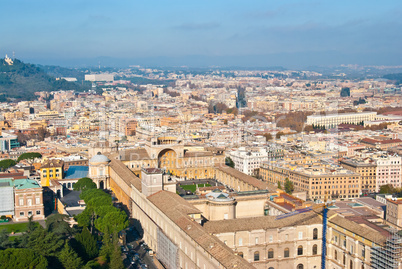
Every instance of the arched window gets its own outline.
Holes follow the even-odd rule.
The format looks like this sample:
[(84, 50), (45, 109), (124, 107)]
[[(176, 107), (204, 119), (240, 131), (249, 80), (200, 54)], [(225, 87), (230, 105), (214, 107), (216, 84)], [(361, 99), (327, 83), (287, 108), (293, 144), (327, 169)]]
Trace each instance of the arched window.
[(317, 246), (315, 243), (312, 248), (312, 251), (313, 255), (317, 255)]
[(274, 258), (274, 251), (272, 248), (268, 250), (268, 259), (270, 259)]
[(318, 230), (319, 229), (315, 228), (313, 230), (313, 239), (318, 239)]
[(284, 256), (285, 258), (289, 257), (289, 248), (285, 248), (284, 252)]
[(254, 252), (254, 261), (259, 261), (260, 257), (259, 259), (259, 251), (255, 251), (257, 252)]
[(297, 267), (297, 269), (304, 269), (304, 265), (302, 264), (298, 264)]
[(354, 261), (350, 260), (350, 267), (348, 268), (353, 269), (353, 262)]
[(303, 255), (303, 247), (302, 246), (298, 246), (297, 250), (297, 254), (299, 255)]
[(335, 249), (334, 254), (335, 260), (339, 259), (338, 258), (337, 255), (337, 251)]
[(275, 269), (273, 267), (269, 267), (268, 269)]
[(244, 257), (243, 252), (239, 252), (237, 255), (243, 258)]

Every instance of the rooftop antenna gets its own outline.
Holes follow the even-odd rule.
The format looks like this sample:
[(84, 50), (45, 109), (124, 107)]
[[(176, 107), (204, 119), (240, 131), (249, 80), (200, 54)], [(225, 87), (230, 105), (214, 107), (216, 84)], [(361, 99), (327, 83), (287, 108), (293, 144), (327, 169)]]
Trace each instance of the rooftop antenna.
[(15, 52), (13, 50), (13, 60), (15, 60)]

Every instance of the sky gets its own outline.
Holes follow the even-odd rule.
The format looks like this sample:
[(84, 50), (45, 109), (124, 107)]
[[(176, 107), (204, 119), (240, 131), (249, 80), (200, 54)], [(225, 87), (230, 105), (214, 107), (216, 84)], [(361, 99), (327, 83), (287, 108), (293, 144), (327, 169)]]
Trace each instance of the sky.
[(15, 53), (15, 57), (33, 63), (51, 64), (69, 66), (91, 64), (130, 65), (192, 66), (196, 67), (217, 66), (261, 67), (278, 66), (291, 67), (324, 66), (346, 64), (375, 65), (402, 65), (402, 1), (398, 0), (330, 0), (297, 1), (289, 0), (252, 0), (248, 1), (226, 0), (202, 1), (188, 0), (184, 1), (124, 0), (105, 1), (79, 0), (19, 0), (7, 1), (0, 1), (0, 57)]

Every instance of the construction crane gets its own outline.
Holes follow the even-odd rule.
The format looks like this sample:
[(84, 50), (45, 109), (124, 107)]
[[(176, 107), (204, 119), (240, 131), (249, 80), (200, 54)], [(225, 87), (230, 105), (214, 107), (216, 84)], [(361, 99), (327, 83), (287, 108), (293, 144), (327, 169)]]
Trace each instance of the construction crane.
[(328, 215), (328, 207), (332, 205), (333, 204), (332, 202), (328, 203), (327, 203), (325, 198), (325, 202), (323, 204), (319, 204), (308, 207), (294, 211), (285, 214), (279, 215), (275, 218), (277, 220), (285, 218), (303, 213), (322, 208), (322, 242), (321, 263), (321, 269), (326, 269), (326, 239)]

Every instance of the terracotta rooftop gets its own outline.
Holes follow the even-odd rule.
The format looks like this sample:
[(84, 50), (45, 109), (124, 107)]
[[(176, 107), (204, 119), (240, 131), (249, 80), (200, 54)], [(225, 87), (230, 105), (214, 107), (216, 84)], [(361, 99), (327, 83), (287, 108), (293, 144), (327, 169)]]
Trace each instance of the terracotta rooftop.
[[(116, 158), (116, 154), (110, 155), (109, 160), (111, 160), (110, 165), (110, 166), (125, 182), (128, 186), (129, 186), (133, 185), (134, 187), (140, 191), (141, 191), (141, 185), (142, 187), (141, 181), (133, 172), (120, 161), (115, 159)], [(130, 193), (127, 195), (131, 195), (131, 189), (126, 191)]]
[(61, 160), (55, 159), (51, 159), (53, 160), (47, 160), (42, 163), (41, 168), (45, 168), (62, 167), (64, 164), (65, 163)]
[(221, 164), (217, 164), (216, 163), (215, 168), (240, 180), (260, 190), (264, 190), (267, 189), (275, 193), (276, 189), (272, 184), (268, 184), (267, 182), (264, 182), (253, 177), (243, 173), (235, 169), (225, 165)]
[(132, 149), (121, 151), (119, 153), (119, 157), (121, 161), (130, 161), (141, 160), (150, 159), (150, 157), (147, 152), (146, 149), (142, 148), (137, 148), (139, 149)]
[[(251, 218), (245, 218), (228, 220), (210, 221), (204, 224), (204, 227), (208, 232), (216, 234), (220, 233), (242, 231), (247, 231), (263, 229), (271, 229), (303, 225), (319, 224), (323, 222), (319, 216), (321, 214), (311, 210), (310, 212), (302, 213), (277, 220), (275, 220), (275, 216), (267, 216)], [(328, 219), (329, 225), (336, 225), (339, 227), (349, 231), (378, 244), (382, 244), (385, 242), (386, 238), (382, 232), (374, 233), (376, 232), (368, 232), (367, 228), (351, 220), (345, 218), (330, 211), (328, 213)]]
[(184, 157), (200, 157), (213, 156), (213, 153), (209, 151), (187, 151), (186, 153), (185, 151)]
[(196, 213), (200, 213), (202, 212), (193, 206), (181, 197), (174, 193), (166, 191), (160, 191), (148, 197), (148, 200), (152, 203), (180, 228), (190, 237), (196, 242), (225, 268), (256, 268), (239, 256), (235, 255), (233, 251), (215, 236), (211, 235), (200, 225), (187, 215)]

